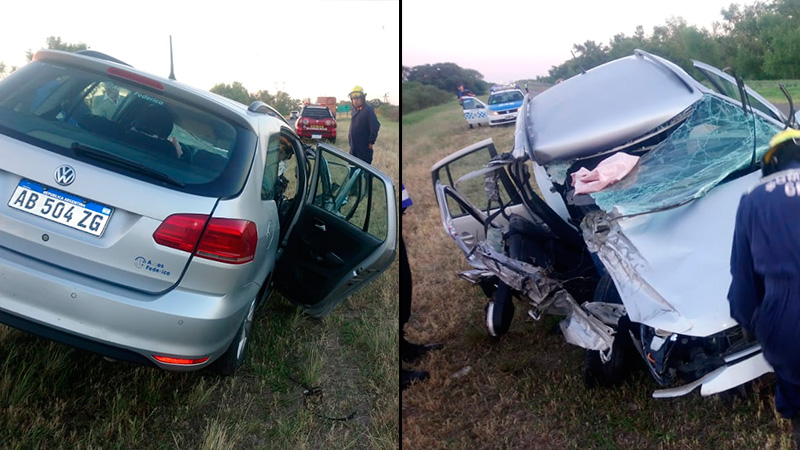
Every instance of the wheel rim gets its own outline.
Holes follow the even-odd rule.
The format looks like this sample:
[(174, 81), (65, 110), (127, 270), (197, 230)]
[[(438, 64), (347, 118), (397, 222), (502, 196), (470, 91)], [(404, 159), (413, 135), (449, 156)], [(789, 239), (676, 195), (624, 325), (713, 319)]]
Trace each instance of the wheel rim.
[(251, 304), (247, 315), (245, 319), (243, 324), (243, 328), (240, 339), (238, 344), (237, 353), (237, 360), (241, 360), (244, 354), (249, 336), (252, 329), (254, 315), (256, 304), (256, 299), (254, 299)]

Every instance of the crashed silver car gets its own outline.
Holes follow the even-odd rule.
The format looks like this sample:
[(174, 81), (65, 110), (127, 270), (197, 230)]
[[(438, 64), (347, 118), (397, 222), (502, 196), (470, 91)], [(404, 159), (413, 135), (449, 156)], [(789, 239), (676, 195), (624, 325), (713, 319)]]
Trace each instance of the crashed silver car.
[[(796, 123), (732, 75), (695, 61), (696, 78), (666, 59), (637, 50), (633, 55), (612, 61), (569, 79), (536, 96), (526, 96), (517, 121), (513, 151), (499, 155), (490, 138), (452, 154), (432, 167), (433, 183), (445, 230), (464, 252), (472, 268), (460, 276), (481, 286), (489, 298), (485, 324), (490, 335), (499, 336), (507, 329), (514, 312), (513, 298), (527, 302), (530, 316), (536, 319), (547, 313), (564, 317), (559, 326), (568, 342), (587, 349), (585, 379), (589, 385), (614, 385), (623, 379), (635, 361), (642, 360), (660, 386), (653, 397), (673, 397), (687, 394), (699, 386), (704, 396), (732, 389), (771, 371), (756, 341), (730, 317), (727, 292), (731, 279), (729, 264), (735, 214), (740, 196), (760, 178), (759, 163), (773, 134)], [(602, 161), (619, 152), (639, 157), (634, 167), (615, 184), (592, 193), (576, 193), (572, 175), (580, 169), (594, 170)]]

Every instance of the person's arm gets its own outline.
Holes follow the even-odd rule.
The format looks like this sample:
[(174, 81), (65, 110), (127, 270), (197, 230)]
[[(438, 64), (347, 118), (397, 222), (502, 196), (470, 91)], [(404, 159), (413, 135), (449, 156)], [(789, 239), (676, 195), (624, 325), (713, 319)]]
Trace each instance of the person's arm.
[(372, 114), (368, 119), (369, 127), (370, 132), (368, 141), (369, 145), (369, 149), (372, 150), (373, 146), (377, 139), (378, 133), (380, 128), (380, 124), (373, 109)]
[(731, 317), (737, 321), (747, 332), (753, 333), (752, 324), (753, 315), (762, 301), (764, 293), (764, 285), (762, 277), (755, 271), (753, 258), (750, 246), (749, 224), (749, 209), (743, 195), (737, 211), (731, 257), (730, 267), (732, 279), (728, 294)]

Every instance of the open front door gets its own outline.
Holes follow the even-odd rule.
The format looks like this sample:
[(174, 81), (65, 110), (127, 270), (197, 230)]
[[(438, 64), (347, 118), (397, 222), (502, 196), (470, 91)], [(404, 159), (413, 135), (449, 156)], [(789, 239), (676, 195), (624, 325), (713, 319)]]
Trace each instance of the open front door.
[(329, 145), (320, 143), (315, 150), (313, 171), (308, 198), (290, 235), (282, 257), (277, 265), (274, 278), (276, 289), (315, 318), (325, 316), (346, 297), (371, 281), (386, 269), (395, 258), (397, 235), (397, 207), (394, 187), (389, 177), (364, 162)]
[(488, 116), (488, 109), (485, 104), (475, 97), (470, 97), (466, 96), (461, 98), (461, 102), (464, 116), (471, 129), (475, 124), (479, 125), (488, 124), (489, 119)]

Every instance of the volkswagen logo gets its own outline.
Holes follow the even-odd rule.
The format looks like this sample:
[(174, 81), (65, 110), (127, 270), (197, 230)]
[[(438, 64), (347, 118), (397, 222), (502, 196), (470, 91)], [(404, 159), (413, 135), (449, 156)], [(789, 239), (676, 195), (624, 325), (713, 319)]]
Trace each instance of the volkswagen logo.
[(75, 170), (71, 166), (67, 165), (62, 165), (56, 169), (54, 176), (57, 183), (62, 186), (67, 186), (73, 183), (75, 176)]

